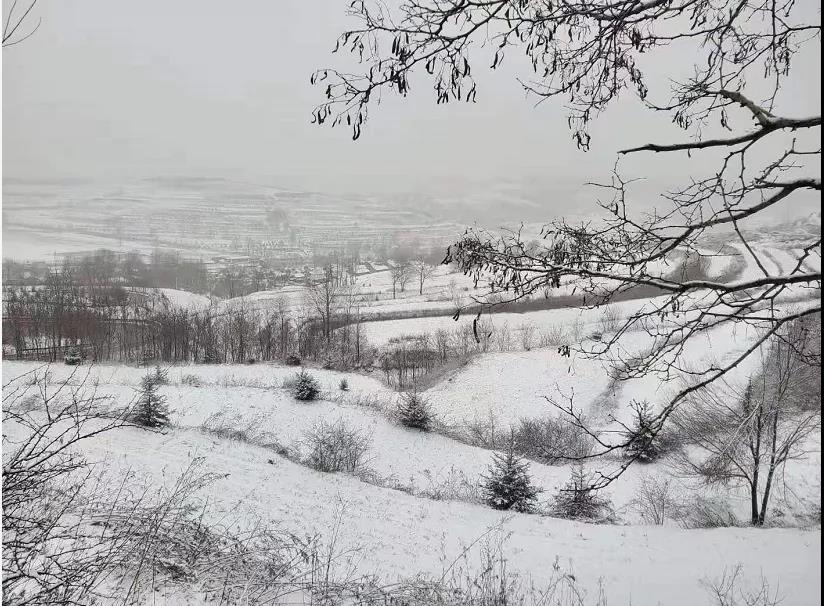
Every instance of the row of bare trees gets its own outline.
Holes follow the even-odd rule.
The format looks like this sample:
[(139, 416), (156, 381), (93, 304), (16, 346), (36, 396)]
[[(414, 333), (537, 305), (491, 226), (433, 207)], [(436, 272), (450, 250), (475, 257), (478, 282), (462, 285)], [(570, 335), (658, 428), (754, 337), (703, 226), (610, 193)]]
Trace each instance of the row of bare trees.
[(352, 366), (360, 363), (368, 351), (361, 328), (360, 307), (353, 288), (336, 279), (331, 270), (326, 279), (308, 289), (303, 305), (290, 306), (285, 299), (274, 300), (261, 309), (244, 298), (204, 309), (183, 308), (170, 305), (153, 306), (131, 299), (121, 287), (104, 292), (76, 282), (72, 274), (54, 273), (44, 288), (9, 290), (4, 307), (4, 344), (13, 345), (17, 356), (55, 361), (59, 359), (71, 348), (81, 348), (87, 358), (97, 361), (141, 361), (239, 363), (255, 360), (284, 360), (291, 355), (341, 366)]

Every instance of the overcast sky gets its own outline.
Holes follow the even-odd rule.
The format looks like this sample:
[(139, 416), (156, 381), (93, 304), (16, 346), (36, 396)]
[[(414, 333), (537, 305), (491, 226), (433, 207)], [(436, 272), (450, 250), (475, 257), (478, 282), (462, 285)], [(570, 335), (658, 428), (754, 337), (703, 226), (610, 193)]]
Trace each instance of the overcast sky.
[[(577, 150), (571, 140), (560, 101), (537, 106), (522, 94), (511, 70), (482, 77), (478, 105), (436, 106), (429, 83), (417, 77), (411, 97), (403, 104), (387, 97), (373, 115), (363, 137), (353, 144), (347, 131), (311, 126), (310, 113), (323, 91), (308, 85), (311, 70), (334, 63), (330, 50), (346, 23), (344, 0), (245, 0), (234, 2), (207, 0), (142, 0), (138, 2), (107, 0), (40, 0), (37, 11), (43, 25), (32, 38), (3, 52), (3, 168), (5, 177), (44, 178), (80, 177), (113, 180), (161, 175), (200, 175), (257, 178), (282, 177), (307, 188), (362, 187), (425, 187), (437, 177), (480, 179), (535, 179), (568, 184), (607, 178), (619, 147), (656, 140), (673, 132), (667, 117), (644, 111), (628, 96), (593, 125), (594, 149), (586, 154)], [(781, 105), (789, 115), (820, 113), (820, 59), (804, 58), (797, 64), (800, 76), (789, 83)], [(683, 158), (661, 161), (649, 177), (653, 185), (672, 183), (671, 176), (684, 174)], [(669, 62), (679, 57), (670, 54), (649, 65), (660, 81), (669, 75)], [(803, 0), (814, 19), (820, 22), (820, 6), (813, 0)]]

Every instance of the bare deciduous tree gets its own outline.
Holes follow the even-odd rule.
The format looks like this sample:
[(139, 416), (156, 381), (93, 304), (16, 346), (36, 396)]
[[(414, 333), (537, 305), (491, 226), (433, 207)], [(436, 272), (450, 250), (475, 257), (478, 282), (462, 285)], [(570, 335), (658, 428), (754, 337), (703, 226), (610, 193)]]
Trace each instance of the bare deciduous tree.
[(393, 299), (396, 298), (397, 292), (399, 289), (402, 293), (413, 276), (413, 268), (409, 263), (403, 262), (397, 262), (390, 270), (390, 277), (392, 288)]
[(325, 270), (323, 279), (309, 286), (306, 290), (306, 297), (307, 303), (312, 313), (316, 313), (322, 324), (324, 337), (328, 344), (331, 338), (333, 322), (340, 305), (340, 301), (345, 289), (335, 277), (332, 267), (328, 266)]
[(820, 411), (803, 410), (800, 405), (804, 397), (803, 376), (797, 376), (794, 372), (798, 367), (793, 347), (782, 339), (774, 338), (758, 372), (743, 388), (719, 382), (709, 388), (695, 392), (685, 406), (674, 415), (675, 424), (686, 438), (700, 448), (700, 453), (683, 452), (677, 459), (683, 469), (710, 484), (744, 482), (750, 495), (751, 523), (759, 526), (765, 523), (771, 495), (778, 475), (788, 461), (804, 457), (810, 449), (805, 440), (820, 426)]
[(428, 280), (435, 274), (435, 267), (431, 265), (424, 259), (417, 259), (412, 262), (412, 269), (418, 283), (419, 291), (419, 295), (422, 295), (425, 283)]
[[(809, 19), (798, 2), (765, 0), (612, 0), (551, 3), (538, 0), (421, 0), (389, 6), (381, 2), (354, 2), (349, 11), (359, 24), (340, 36), (336, 49), (354, 54), (365, 68), (354, 74), (331, 68), (316, 71), (310, 80), (325, 89), (325, 99), (314, 111), (314, 123), (348, 126), (356, 140), (362, 133), (368, 109), (386, 89), (407, 97), (413, 73), (432, 80), (437, 102), (476, 101), (479, 46), (489, 48), (491, 68), (496, 70), (510, 50), (523, 51), (533, 71), (520, 84), (540, 100), (563, 98), (574, 142), (584, 151), (592, 145), (588, 125), (620, 95), (635, 94), (644, 108), (667, 115), (690, 136), (681, 141), (628, 146), (618, 156), (648, 153), (697, 155), (716, 165), (666, 189), (656, 210), (649, 213), (631, 211), (632, 181), (616, 170), (611, 182), (600, 185), (611, 197), (601, 203), (604, 219), (580, 225), (557, 220), (544, 227), (538, 244), (518, 233), (502, 235), (472, 229), (450, 248), (446, 260), (490, 287), (500, 303), (525, 299), (574, 283), (584, 305), (598, 305), (630, 295), (662, 295), (623, 320), (621, 328), (599, 343), (571, 347), (591, 356), (621, 355), (619, 342), (629, 330), (647, 330), (653, 345), (643, 353), (615, 363), (624, 379), (656, 372), (664, 379), (688, 370), (679, 364), (686, 342), (731, 323), (761, 327), (758, 339), (732, 360), (688, 371), (695, 381), (660, 404), (650, 426), (657, 433), (690, 393), (723, 379), (790, 321), (820, 312), (821, 269), (808, 261), (821, 255), (821, 233), (798, 231), (793, 264), (770, 269), (748, 238), (748, 230), (764, 213), (805, 198), (820, 197), (820, 115), (794, 116), (782, 113), (779, 94), (798, 52), (819, 53), (820, 24)], [(707, 238), (738, 239), (738, 248), (761, 274), (731, 281), (661, 271), (674, 254), (697, 259)], [(674, 82), (646, 78), (640, 55), (683, 61), (668, 72), (689, 74)], [(596, 457), (627, 447), (625, 439), (602, 439)], [(812, 300), (791, 312), (781, 303), (782, 297), (806, 295)], [(632, 464), (632, 458), (601, 477), (597, 487), (606, 486)], [(576, 423), (581, 419), (571, 405), (565, 409)], [(677, 45), (677, 52), (663, 57), (663, 49)]]

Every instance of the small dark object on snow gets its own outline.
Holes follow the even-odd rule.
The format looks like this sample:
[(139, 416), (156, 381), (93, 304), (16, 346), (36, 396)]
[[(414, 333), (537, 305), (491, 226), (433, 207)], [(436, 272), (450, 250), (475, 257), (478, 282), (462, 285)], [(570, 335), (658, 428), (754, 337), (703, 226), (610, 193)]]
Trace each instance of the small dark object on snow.
[(64, 358), (65, 365), (78, 365), (82, 364), (82, 357), (78, 350), (74, 349), (70, 349), (66, 354)]

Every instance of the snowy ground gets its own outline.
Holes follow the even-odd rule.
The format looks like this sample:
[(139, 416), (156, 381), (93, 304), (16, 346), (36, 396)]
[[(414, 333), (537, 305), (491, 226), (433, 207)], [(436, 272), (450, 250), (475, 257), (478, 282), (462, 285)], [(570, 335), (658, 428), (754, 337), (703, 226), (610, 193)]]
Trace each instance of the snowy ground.
[[(169, 369), (170, 385), (163, 387), (177, 427), (159, 442), (167, 449), (182, 448), (192, 453), (205, 449), (225, 453), (236, 447), (203, 433), (201, 426), (216, 413), (237, 426), (250, 426), (299, 455), (306, 455), (305, 435), (317, 422), (342, 420), (370, 437), (369, 465), (382, 484), (401, 487), (414, 493), (425, 493), (457, 483), (476, 484), (489, 465), (491, 453), (435, 433), (423, 433), (402, 428), (391, 419), (392, 406), (398, 396), (376, 378), (321, 370), (311, 370), (324, 391), (324, 401), (308, 404), (295, 401), (282, 384), (295, 374), (294, 368), (265, 364), (246, 366), (184, 366)], [(599, 361), (582, 360), (569, 361), (550, 350), (483, 355), (426, 393), (441, 418), (454, 426), (467, 421), (492, 419), (503, 434), (521, 418), (555, 415), (544, 397), (576, 389), (576, 405), (593, 416), (603, 413), (601, 399), (628, 401), (622, 390), (640, 389), (628, 383), (612, 393)], [(820, 499), (820, 455), (795, 464), (775, 498), (775, 506), (787, 516), (804, 515), (810, 503)], [(87, 383), (99, 383), (98, 396), (111, 395), (119, 405), (133, 400), (145, 369), (121, 366), (97, 366), (78, 368), (72, 382), (77, 383), (88, 374)], [(642, 476), (670, 475), (664, 463), (633, 467), (607, 490), (620, 520), (626, 523), (640, 523), (631, 503)], [(569, 465), (550, 466), (531, 463), (534, 482), (544, 490), (544, 500), (548, 500), (570, 476)], [(746, 518), (748, 504), (743, 492), (732, 489), (707, 495), (721, 495), (741, 518)], [(34, 363), (3, 362), (4, 384), (11, 378), (42, 367)], [(256, 457), (276, 460), (279, 465), (293, 465), (272, 453), (245, 446), (239, 452), (257, 453)], [(59, 364), (50, 369), (52, 383), (58, 384), (74, 370)], [(706, 492), (687, 482), (675, 482), (686, 497)], [(105, 442), (118, 453), (122, 438), (113, 436)], [(344, 394), (338, 387), (344, 376), (351, 389)], [(198, 386), (183, 384), (184, 377), (196, 377)], [(618, 461), (600, 463), (606, 471)], [(608, 410), (620, 417), (621, 405)], [(378, 402), (378, 406), (363, 406), (365, 401)], [(397, 490), (399, 499), (408, 496)]]
[[(632, 502), (644, 477), (669, 477), (677, 497), (687, 501), (699, 497), (721, 499), (743, 520), (749, 507), (745, 492), (733, 486), (711, 490), (674, 475), (668, 461), (632, 467), (606, 490), (615, 510), (615, 524), (585, 524), (540, 515), (500, 514), (453, 492), (448, 501), (432, 499), (433, 493), (452, 487), (477, 487), (493, 454), (442, 433), (423, 433), (398, 426), (391, 415), (398, 397), (378, 376), (311, 369), (323, 391), (321, 402), (298, 403), (284, 386), (297, 369), (273, 364), (250, 365), (194, 365), (169, 368), (169, 384), (160, 389), (171, 407), (174, 426), (161, 434), (130, 428), (101, 435), (85, 444), (84, 454), (118, 476), (130, 474), (154, 483), (168, 483), (194, 459), (202, 460), (203, 469), (221, 476), (208, 490), (214, 519), (232, 519), (243, 525), (259, 520), (302, 535), (318, 532), (328, 536), (340, 519), (339, 549), (358, 548), (361, 573), (374, 572), (388, 580), (424, 572), (436, 574), (466, 546), (499, 524), (511, 570), (539, 585), (547, 581), (556, 558), (592, 597), (602, 581), (610, 605), (711, 604), (702, 582), (741, 564), (747, 585), (758, 588), (763, 574), (790, 605), (820, 604), (820, 528), (810, 514), (821, 501), (820, 432), (813, 435), (810, 456), (790, 463), (772, 502), (773, 528), (682, 529), (673, 519), (663, 526), (644, 526)], [(603, 362), (579, 356), (563, 357), (555, 347), (515, 347), (511, 350), (478, 354), (431, 385), (424, 394), (449, 430), (477, 421), (491, 421), (502, 434), (522, 419), (557, 415), (547, 399), (574, 395), (575, 406), (604, 427), (612, 417), (628, 422), (632, 400), (661, 404), (683, 383), (657, 375), (615, 383)], [(626, 301), (598, 310), (569, 309), (496, 314), (490, 319), (498, 331), (506, 327), (518, 343), (526, 326), (540, 333), (577, 337), (584, 342), (594, 334), (608, 332), (607, 325), (659, 300)], [(364, 480), (347, 474), (321, 474), (297, 462), (307, 451), (305, 436), (317, 423), (343, 420), (369, 437), (368, 464), (373, 473)], [(53, 365), (50, 380), (55, 385), (73, 373), (72, 381), (98, 385), (98, 394), (121, 406), (133, 400), (146, 369), (114, 365), (72, 367)], [(754, 334), (725, 327), (691, 340), (678, 361), (681, 367), (735, 358), (752, 342)], [(392, 340), (459, 326), (448, 316), (365, 323), (369, 343), (382, 347)], [(289, 451), (289, 459), (271, 448), (219, 437), (203, 429), (217, 417), (253, 429)], [(570, 476), (570, 465), (550, 466), (532, 462), (529, 469), (546, 503)], [(171, 305), (202, 309), (210, 302), (184, 291), (162, 291)], [(43, 367), (36, 363), (3, 361), (3, 382)], [(627, 355), (643, 351), (649, 339), (640, 332), (626, 335), (621, 346)], [(246, 300), (264, 308), (284, 293), (257, 293)], [(786, 269), (789, 257), (771, 248), (771, 270)], [(445, 272), (434, 281), (443, 297), (455, 290)], [(617, 459), (595, 462), (589, 468), (606, 471), (621, 462)], [(363, 284), (379, 299), (386, 283)], [(425, 301), (407, 296), (401, 305), (423, 305)], [(299, 288), (288, 292), (294, 305), (302, 298)], [(736, 372), (742, 377), (753, 369), (743, 364)], [(345, 393), (338, 387), (344, 377), (350, 386)], [(745, 277), (761, 270), (748, 265)]]
[(92, 458), (113, 458), (118, 469), (148, 475), (158, 480), (176, 476), (193, 457), (205, 457), (205, 469), (226, 476), (211, 487), (215, 518), (258, 519), (301, 534), (319, 532), (329, 537), (340, 516), (339, 548), (358, 547), (362, 572), (377, 571), (384, 579), (424, 572), (439, 574), (447, 561), (498, 523), (507, 539), (504, 551), (512, 571), (533, 580), (538, 586), (547, 580), (556, 557), (564, 568), (570, 570), (592, 599), (601, 580), (610, 603), (642, 606), (711, 604), (701, 580), (719, 577), (724, 570), (741, 564), (749, 587), (758, 587), (762, 573), (779, 589), (787, 604), (806, 606), (820, 603), (820, 531), (736, 529), (688, 530), (662, 527), (595, 525), (521, 514), (505, 515), (482, 506), (453, 502), (436, 502), (365, 484), (345, 475), (325, 475), (273, 456), (266, 450), (177, 430), (164, 435), (128, 429), (96, 441), (87, 453)]

